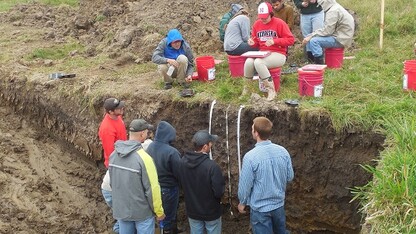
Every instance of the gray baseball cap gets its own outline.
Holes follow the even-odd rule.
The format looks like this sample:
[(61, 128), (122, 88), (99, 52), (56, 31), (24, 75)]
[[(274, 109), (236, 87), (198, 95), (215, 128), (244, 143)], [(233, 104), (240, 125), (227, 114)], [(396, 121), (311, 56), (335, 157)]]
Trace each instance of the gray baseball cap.
[(216, 135), (208, 134), (210, 133), (206, 130), (201, 130), (197, 132), (196, 132), (193, 137), (192, 140), (193, 143), (199, 146), (201, 146), (209, 143), (210, 142), (215, 142), (218, 140), (218, 136)]
[(154, 129), (153, 125), (149, 124), (148, 122), (143, 119), (135, 119), (130, 123), (129, 127), (129, 131), (132, 132), (139, 132), (148, 129), (148, 130), (152, 130)]

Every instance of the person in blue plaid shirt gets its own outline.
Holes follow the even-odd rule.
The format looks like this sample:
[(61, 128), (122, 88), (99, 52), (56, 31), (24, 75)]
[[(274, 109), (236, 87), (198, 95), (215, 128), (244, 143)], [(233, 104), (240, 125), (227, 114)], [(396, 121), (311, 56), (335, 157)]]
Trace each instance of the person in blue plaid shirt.
[(250, 206), (250, 220), (252, 227), (253, 234), (270, 233), (286, 233), (286, 222), (284, 206), (285, 194), (287, 183), (293, 180), (294, 174), (290, 156), (287, 150), (282, 146), (272, 143), (269, 139), (273, 125), (271, 121), (265, 117), (258, 117), (253, 120), (252, 131), (252, 136), (257, 142), (254, 148), (244, 155), (238, 190), (238, 196), (240, 203), (238, 207), (239, 212), (244, 214), (246, 206)]

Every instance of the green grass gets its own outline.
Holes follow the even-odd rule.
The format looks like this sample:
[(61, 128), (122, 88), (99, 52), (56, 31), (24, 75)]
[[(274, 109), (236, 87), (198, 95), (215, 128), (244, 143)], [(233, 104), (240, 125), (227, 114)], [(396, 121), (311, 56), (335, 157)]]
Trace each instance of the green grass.
[(75, 43), (66, 43), (68, 44), (64, 44), (47, 48), (38, 48), (33, 50), (33, 51), (25, 58), (29, 60), (38, 59), (49, 59), (53, 60), (62, 59), (69, 57), (70, 52), (75, 51), (81, 52), (85, 49), (84, 48), (81, 44)]

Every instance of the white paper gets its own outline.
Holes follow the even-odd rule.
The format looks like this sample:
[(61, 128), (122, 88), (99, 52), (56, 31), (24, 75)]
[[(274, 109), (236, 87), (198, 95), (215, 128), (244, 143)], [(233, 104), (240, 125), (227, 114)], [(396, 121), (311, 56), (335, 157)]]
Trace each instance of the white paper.
[(240, 56), (249, 57), (265, 57), (269, 55), (270, 53), (270, 51), (249, 51), (245, 53)]

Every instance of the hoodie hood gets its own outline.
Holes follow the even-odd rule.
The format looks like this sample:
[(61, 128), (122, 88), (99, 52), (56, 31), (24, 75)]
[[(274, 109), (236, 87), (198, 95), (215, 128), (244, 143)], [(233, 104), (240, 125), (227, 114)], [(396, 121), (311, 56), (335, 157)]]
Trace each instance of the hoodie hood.
[(189, 151), (184, 155), (183, 160), (187, 168), (194, 168), (198, 166), (203, 162), (206, 160), (210, 160), (208, 154), (202, 153), (193, 152)]
[(174, 127), (172, 125), (165, 121), (162, 121), (158, 124), (154, 140), (160, 142), (164, 143), (169, 144), (175, 140), (176, 138), (176, 131)]
[(337, 3), (336, 0), (317, 0), (317, 3), (321, 6), (324, 11), (324, 12), (328, 11), (331, 7)]
[(170, 48), (172, 42), (174, 41), (181, 40), (183, 44), (183, 40), (184, 41), (182, 36), (180, 32), (176, 29), (172, 29), (168, 32), (167, 37), (167, 44)]
[(129, 140), (125, 141), (118, 140), (115, 144), (115, 151), (119, 157), (124, 157), (130, 154), (131, 152), (136, 151), (141, 147), (141, 143), (137, 141), (133, 140)]

